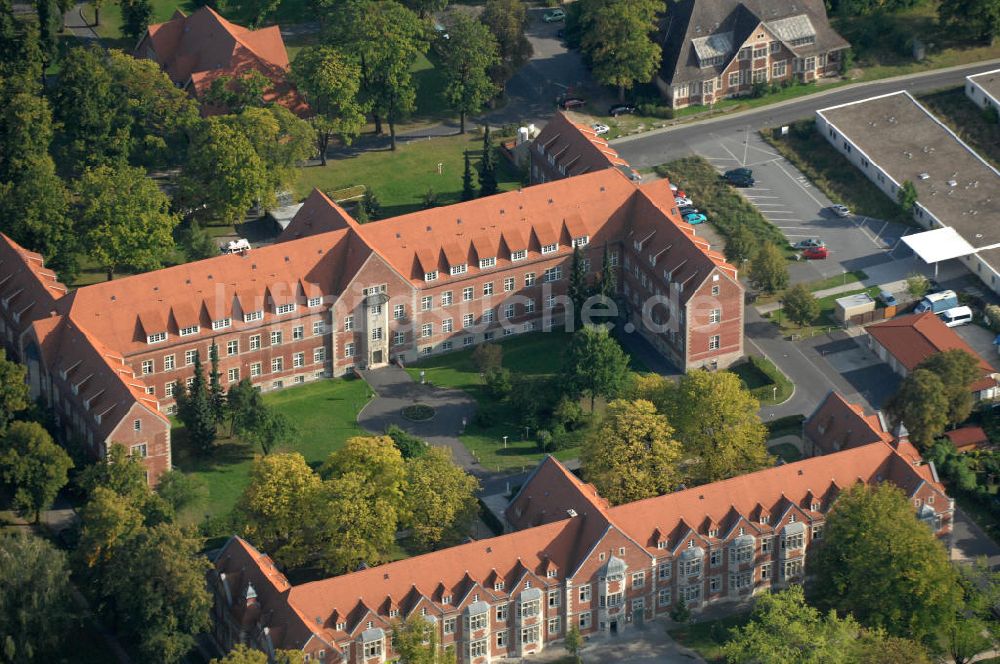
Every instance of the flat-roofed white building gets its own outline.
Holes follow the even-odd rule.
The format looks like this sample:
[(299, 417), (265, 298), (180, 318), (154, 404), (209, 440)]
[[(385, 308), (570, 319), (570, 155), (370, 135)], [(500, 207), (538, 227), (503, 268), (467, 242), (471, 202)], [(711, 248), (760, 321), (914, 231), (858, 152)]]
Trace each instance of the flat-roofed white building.
[[(945, 258), (957, 258), (992, 290), (1000, 294), (1000, 173), (981, 157), (907, 92), (901, 91), (816, 111), (817, 130), (891, 199), (897, 200), (899, 190), (907, 180), (912, 182), (918, 194), (913, 218), (925, 229), (952, 228), (965, 242), (964, 249)], [(922, 253), (918, 244), (908, 243), (927, 263), (943, 260), (940, 252)]]
[(965, 93), (967, 97), (983, 109), (992, 107), (1000, 114), (1000, 69), (990, 71), (966, 77)]

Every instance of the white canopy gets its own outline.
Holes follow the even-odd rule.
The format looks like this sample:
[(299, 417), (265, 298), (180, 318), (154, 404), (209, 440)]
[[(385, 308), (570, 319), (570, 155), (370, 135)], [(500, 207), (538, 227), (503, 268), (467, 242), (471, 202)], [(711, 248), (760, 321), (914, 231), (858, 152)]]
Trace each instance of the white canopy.
[(907, 245), (926, 263), (931, 264), (976, 253), (977, 249), (970, 245), (953, 227), (945, 227), (901, 237), (903, 242)]

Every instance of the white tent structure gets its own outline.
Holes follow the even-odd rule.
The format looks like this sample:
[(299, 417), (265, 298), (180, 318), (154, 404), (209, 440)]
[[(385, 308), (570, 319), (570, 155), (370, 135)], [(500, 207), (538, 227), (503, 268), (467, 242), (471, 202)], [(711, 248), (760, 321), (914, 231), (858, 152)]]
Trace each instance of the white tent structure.
[(934, 265), (936, 277), (939, 262), (955, 258), (960, 258), (977, 252), (988, 247), (977, 249), (970, 244), (952, 227), (945, 227), (904, 236), (901, 240), (918, 256), (926, 263)]

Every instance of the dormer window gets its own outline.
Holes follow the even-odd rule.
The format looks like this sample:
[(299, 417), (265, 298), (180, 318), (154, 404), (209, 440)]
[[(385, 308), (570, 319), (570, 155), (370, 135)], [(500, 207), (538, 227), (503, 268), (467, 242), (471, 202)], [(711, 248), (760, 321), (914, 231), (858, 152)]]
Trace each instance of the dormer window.
[(200, 326), (196, 325), (181, 328), (179, 332), (181, 336), (190, 336), (199, 333), (199, 327)]
[(224, 319), (212, 320), (212, 329), (217, 330), (229, 328), (231, 325), (231, 318), (222, 318)]
[(718, 529), (713, 528), (708, 531), (708, 536), (713, 538), (717, 538), (718, 536)]
[(435, 271), (429, 271), (424, 274), (424, 278), (425, 282), (429, 282), (436, 281), (438, 277), (438, 271), (434, 270)]
[(450, 266), (450, 275), (454, 276), (464, 274), (467, 272), (468, 267), (466, 263)]
[(789, 523), (795, 523), (796, 519), (796, 518), (795, 514), (790, 514), (789, 517)]
[(769, 517), (770, 516), (762, 515), (759, 520), (759, 524), (765, 525), (769, 523)]
[(527, 251), (522, 249), (523, 250), (512, 251), (510, 255), (510, 260), (513, 262), (522, 260), (526, 259)]
[(589, 243), (589, 236), (578, 237), (573, 239), (573, 248), (587, 246)]
[(451, 604), (452, 602), (452, 596), (450, 595), (446, 595), (442, 597), (442, 603), (445, 604)]
[(549, 569), (546, 574), (547, 578), (555, 578), (557, 575), (557, 570), (555, 569)]
[(399, 613), (399, 609), (390, 609), (389, 614), (389, 618), (394, 618), (398, 617)]
[(479, 260), (479, 268), (482, 269), (491, 268), (496, 266), (496, 257), (487, 257)]
[(311, 308), (319, 306), (322, 304), (322, 297), (310, 297), (307, 301), (307, 306)]
[(147, 336), (147, 343), (150, 344), (159, 343), (167, 340), (168, 336), (167, 332), (159, 332)]
[(811, 511), (817, 512), (821, 511), (821, 504), (818, 502), (814, 502), (812, 503), (811, 504)]
[(557, 251), (559, 246), (557, 242), (552, 244), (548, 244), (541, 247), (541, 252), (543, 255), (546, 254), (553, 253)]
[(337, 622), (335, 625), (336, 630), (341, 631), (345, 631), (346, 629), (346, 622)]
[(657, 543), (657, 548), (662, 550), (667, 548), (668, 544), (669, 543), (665, 540), (659, 540)]
[(295, 311), (296, 307), (296, 303), (289, 303), (275, 306), (275, 313), (278, 315), (282, 315), (291, 313)]
[(500, 591), (504, 590), (505, 584), (503, 581), (496, 581), (494, 585), (494, 590), (496, 591)]
[(243, 318), (245, 323), (250, 322), (259, 321), (263, 319), (263, 310), (257, 310), (259, 311), (245, 312)]

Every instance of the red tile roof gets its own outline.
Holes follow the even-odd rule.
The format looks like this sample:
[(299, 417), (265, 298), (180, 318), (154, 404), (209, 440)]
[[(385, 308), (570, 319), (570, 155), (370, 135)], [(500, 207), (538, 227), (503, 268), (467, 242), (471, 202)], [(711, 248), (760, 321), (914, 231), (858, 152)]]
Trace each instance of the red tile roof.
[(962, 427), (944, 433), (960, 452), (975, 449), (979, 446), (989, 442), (988, 436), (981, 427), (971, 425)]
[(578, 515), (605, 512), (609, 507), (607, 501), (600, 496), (592, 484), (586, 484), (553, 457), (548, 456), (537, 466), (507, 507), (506, 514), (508, 520), (515, 529), (522, 529), (566, 519), (571, 510)]
[(877, 414), (866, 414), (862, 405), (849, 403), (842, 395), (832, 391), (817, 408), (804, 425), (805, 434), (819, 449), (819, 453), (825, 454), (882, 441), (889, 442), (893, 439), (882, 417)]
[(536, 146), (542, 145), (546, 155), (554, 155), (556, 165), (564, 168), (566, 178), (609, 168), (622, 169), (630, 174), (632, 170), (628, 163), (611, 147), (606, 139), (598, 135), (590, 126), (574, 122), (564, 113), (557, 111), (534, 140), (531, 147), (537, 150)]
[[(221, 76), (238, 76), (252, 70), (257, 70), (273, 82), (274, 87), (265, 94), (266, 101), (280, 104), (299, 114), (304, 114), (309, 108), (287, 80), (289, 60), (278, 26), (273, 26), (254, 31), (230, 22), (209, 7), (203, 6), (188, 17), (178, 10), (168, 22), (149, 26), (147, 34), (157, 61), (172, 80), (182, 86), (192, 85), (196, 98), (208, 91), (213, 80)], [(136, 49), (136, 57), (145, 57), (149, 54), (142, 48), (145, 38)]]
[(869, 326), (865, 330), (901, 363), (910, 372), (924, 360), (936, 353), (956, 349), (964, 350), (977, 359), (984, 375), (982, 379), (975, 382), (970, 386), (971, 390), (978, 391), (994, 387), (997, 383), (989, 376), (996, 371), (976, 353), (955, 331), (947, 327), (932, 311), (900, 317)]

